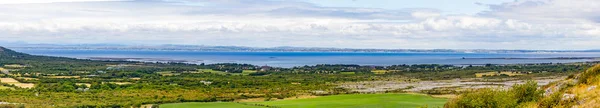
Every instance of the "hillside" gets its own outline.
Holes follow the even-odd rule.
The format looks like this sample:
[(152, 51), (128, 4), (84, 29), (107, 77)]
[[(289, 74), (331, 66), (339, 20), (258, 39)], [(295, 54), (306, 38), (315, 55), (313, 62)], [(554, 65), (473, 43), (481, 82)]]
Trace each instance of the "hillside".
[(597, 87), (600, 86), (600, 65), (595, 65), (597, 66), (592, 67), (576, 76), (568, 78), (564, 80), (548, 85), (544, 87), (545, 93), (545, 99), (539, 103), (548, 103), (553, 105), (551, 106), (562, 107), (566, 107), (589, 108), (596, 108), (600, 107), (600, 104), (597, 103), (600, 102), (600, 89)]
[(17, 52), (13, 50), (2, 47), (0, 47), (0, 66), (9, 65), (22, 65), (30, 68), (21, 69), (21, 72), (26, 72), (24, 73), (31, 72), (49, 73), (64, 72), (69, 72), (74, 69), (77, 70), (89, 69), (90, 67), (94, 67), (98, 69), (108, 64), (130, 63), (134, 62), (122, 61), (98, 61), (82, 59), (69, 58), (65, 57), (61, 57), (43, 56), (26, 54), (26, 53)]
[(5, 48), (0, 46), (0, 57), (4, 58), (11, 57), (16, 58), (16, 57), (31, 56), (29, 55), (24, 53), (20, 53), (10, 49)]
[(527, 83), (514, 86), (508, 90), (482, 89), (476, 90), (462, 94), (457, 98), (451, 100), (444, 106), (447, 108), (481, 107), (492, 108), (503, 108), (507, 107), (526, 108), (600, 108), (600, 104), (596, 104), (600, 101), (600, 89), (597, 87), (600, 86), (600, 65), (596, 65), (578, 74), (574, 74), (563, 80), (557, 81), (541, 87), (538, 87), (536, 82), (530, 81)]

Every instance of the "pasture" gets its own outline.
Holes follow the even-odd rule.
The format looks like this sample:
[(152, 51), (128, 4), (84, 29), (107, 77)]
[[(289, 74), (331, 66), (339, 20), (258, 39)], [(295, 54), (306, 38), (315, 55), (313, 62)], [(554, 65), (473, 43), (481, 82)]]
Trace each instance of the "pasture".
[(187, 103), (182, 103), (164, 104), (160, 105), (160, 108), (265, 108), (267, 107), (258, 106), (246, 105), (238, 103), (228, 102), (189, 102)]
[(225, 102), (214, 102), (202, 103), (198, 102), (194, 103), (184, 103), (164, 104), (159, 107), (164, 108), (225, 108), (223, 107), (232, 108), (246, 108), (263, 107), (261, 106), (255, 106), (251, 104), (274, 106), (282, 108), (412, 108), (424, 106), (433, 107), (443, 107), (443, 104), (448, 100), (441, 98), (434, 98), (426, 95), (414, 94), (351, 94), (349, 95), (341, 95), (327, 96), (312, 98), (303, 99), (287, 100), (272, 101), (260, 102), (252, 102), (240, 104), (241, 103)]

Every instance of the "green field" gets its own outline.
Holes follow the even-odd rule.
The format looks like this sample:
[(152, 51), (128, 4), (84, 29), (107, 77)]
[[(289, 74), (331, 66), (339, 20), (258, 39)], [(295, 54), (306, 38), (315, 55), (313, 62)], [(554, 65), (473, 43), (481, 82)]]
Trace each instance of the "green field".
[(186, 103), (182, 103), (166, 104), (160, 105), (160, 108), (264, 108), (266, 107), (256, 106), (246, 105), (238, 103), (228, 102), (207, 102), (209, 103), (203, 102), (190, 102)]
[[(352, 95), (343, 95), (327, 96), (315, 98), (307, 99), (288, 100), (278, 101), (259, 102), (249, 103), (252, 104), (259, 104), (279, 107), (284, 108), (413, 108), (427, 105), (429, 107), (443, 107), (443, 105), (448, 99), (437, 98), (433, 98), (429, 96), (424, 95), (406, 94), (354, 94)], [(257, 106), (252, 106), (235, 103), (217, 102), (215, 103), (188, 103), (166, 104), (159, 106), (162, 108), (173, 108), (177, 107), (184, 108), (220, 108), (224, 107), (233, 108), (252, 108)]]

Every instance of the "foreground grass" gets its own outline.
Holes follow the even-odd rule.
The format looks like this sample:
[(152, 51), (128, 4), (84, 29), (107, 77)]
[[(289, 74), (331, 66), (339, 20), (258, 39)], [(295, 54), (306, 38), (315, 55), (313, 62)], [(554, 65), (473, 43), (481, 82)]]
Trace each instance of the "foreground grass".
[[(278, 107), (285, 108), (413, 108), (423, 106), (433, 107), (434, 108), (443, 106), (447, 99), (437, 98), (433, 98), (429, 96), (424, 95), (410, 94), (354, 94), (350, 95), (343, 95), (327, 96), (315, 98), (306, 99), (288, 100), (274, 101), (260, 102), (253, 102), (247, 104), (258, 104)], [(166, 104), (159, 106), (162, 108), (226, 108), (254, 108), (259, 106), (244, 105), (239, 103), (217, 102), (213, 102), (211, 103), (186, 103)]]

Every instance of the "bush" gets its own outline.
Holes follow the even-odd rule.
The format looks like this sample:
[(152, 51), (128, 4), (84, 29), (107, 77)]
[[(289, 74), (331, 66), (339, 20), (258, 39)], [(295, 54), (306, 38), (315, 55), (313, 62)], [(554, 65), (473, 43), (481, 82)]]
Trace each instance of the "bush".
[(559, 105), (559, 104), (561, 100), (561, 98), (563, 94), (559, 92), (556, 92), (554, 93), (549, 96), (544, 98), (540, 101), (538, 106), (540, 107), (538, 108), (552, 108), (558, 105)]
[(513, 94), (506, 91), (500, 91), (489, 89), (480, 89), (473, 92), (468, 92), (458, 97), (460, 98), (453, 99), (451, 100), (447, 103), (445, 105), (446, 108), (512, 108), (517, 106), (517, 100), (513, 98)]
[(541, 98), (544, 91), (538, 90), (537, 83), (533, 81), (527, 81), (527, 83), (514, 85), (510, 90), (495, 90), (487, 88), (488, 89), (482, 89), (476, 90), (472, 92), (467, 92), (455, 99), (450, 100), (449, 102), (445, 104), (445, 108), (508, 108), (523, 107), (532, 106), (532, 104)]
[(542, 90), (538, 90), (537, 82), (531, 81), (527, 81), (527, 83), (523, 84), (518, 84), (513, 86), (511, 90), (509, 92), (515, 95), (512, 96), (517, 100), (518, 103), (522, 103), (534, 101), (539, 100), (542, 96), (543, 92)]

